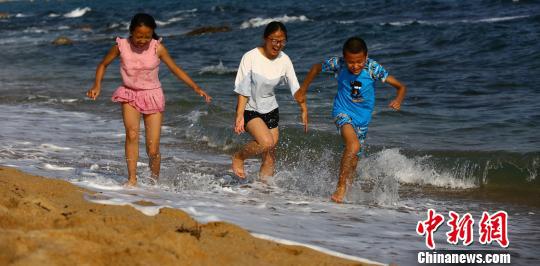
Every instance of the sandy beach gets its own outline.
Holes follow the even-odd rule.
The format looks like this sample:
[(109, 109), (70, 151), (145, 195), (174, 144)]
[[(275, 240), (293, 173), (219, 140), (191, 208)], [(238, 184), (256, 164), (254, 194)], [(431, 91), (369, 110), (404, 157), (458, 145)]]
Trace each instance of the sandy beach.
[[(78, 187), (65, 181), (51, 179), (30, 175), (13, 168), (0, 167), (0, 265), (217, 265), (370, 265), (331, 256), (300, 246), (290, 246), (256, 238), (244, 229), (228, 223), (218, 222), (200, 224), (182, 211), (163, 207), (156, 216), (148, 216), (129, 206), (116, 206), (97, 204), (87, 201), (84, 197), (97, 197), (96, 193)], [(138, 202), (142, 205), (151, 205), (151, 202)]]

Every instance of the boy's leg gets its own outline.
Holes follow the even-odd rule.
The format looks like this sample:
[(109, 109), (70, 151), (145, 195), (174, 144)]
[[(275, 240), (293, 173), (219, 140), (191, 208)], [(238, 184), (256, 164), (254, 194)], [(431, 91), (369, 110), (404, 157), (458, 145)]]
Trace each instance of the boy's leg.
[(157, 181), (159, 177), (160, 171), (160, 163), (161, 159), (160, 152), (160, 137), (163, 113), (155, 113), (153, 114), (144, 115), (145, 128), (146, 136), (146, 151), (149, 158), (149, 165), (151, 172), (152, 177)]
[(125, 140), (125, 153), (128, 170), (128, 181), (126, 185), (135, 186), (137, 182), (136, 171), (137, 173), (137, 164), (139, 153), (139, 133), (140, 113), (134, 108), (127, 103), (122, 103), (122, 111), (125, 130), (126, 135)]
[(266, 125), (261, 118), (255, 118), (250, 120), (246, 126), (246, 130), (251, 134), (254, 140), (249, 142), (243, 146), (241, 150), (236, 153), (232, 156), (232, 169), (235, 174), (236, 175), (241, 178), (245, 178), (244, 167), (244, 161), (248, 158), (269, 150), (274, 147), (274, 143), (272, 134)]
[(338, 183), (335, 191), (331, 198), (334, 202), (341, 203), (346, 193), (347, 187), (351, 183), (352, 179), (352, 175), (355, 170), (357, 166), (358, 160), (358, 153), (361, 147), (358, 139), (355, 130), (351, 124), (346, 124), (341, 127), (341, 134), (345, 144), (345, 148), (342, 156), (340, 168), (339, 177)]
[(271, 128), (270, 131), (272, 135), (273, 139), (274, 145), (271, 149), (267, 151), (262, 153), (262, 163), (261, 168), (259, 174), (259, 178), (264, 182), (270, 177), (274, 175), (275, 163), (275, 151), (276, 147), (279, 137), (279, 129), (277, 128)]

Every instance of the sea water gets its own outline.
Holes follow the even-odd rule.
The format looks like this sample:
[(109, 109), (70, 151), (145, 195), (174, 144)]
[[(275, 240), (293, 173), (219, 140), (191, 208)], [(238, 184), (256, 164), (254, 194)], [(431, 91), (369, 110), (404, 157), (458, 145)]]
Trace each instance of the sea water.
[[(101, 193), (95, 198), (88, 196), (88, 200), (110, 204), (132, 205), (151, 216), (163, 206), (182, 209), (201, 222), (225, 221), (240, 225), (259, 237), (287, 240), (384, 263), (415, 264), (417, 251), (426, 250), (425, 237), (416, 233), (417, 223), (426, 219), (429, 207), (448, 217), (448, 212), (469, 213), (479, 223), (483, 210), (492, 213), (502, 209), (508, 213), (509, 248), (503, 249), (498, 244), (480, 245), (476, 230), (472, 246), (447, 244), (444, 225), (434, 234), (437, 248), (510, 252), (515, 264), (538, 264), (540, 187), (538, 176), (540, 168), (540, 101), (539, 77), (540, 48), (536, 42), (540, 25), (540, 4), (530, 1), (438, 1), (406, 2), (402, 1), (336, 2), (318, 1), (307, 3), (249, 1), (190, 1), (180, 4), (170, 0), (152, 3), (92, 1), (44, 2), (9, 1), (0, 3), (0, 10), (9, 16), (0, 20), (1, 65), (0, 78), (0, 163), (33, 173), (66, 180)], [(233, 90), (236, 69), (243, 53), (262, 43), (263, 27), (272, 20), (280, 20), (287, 26), (289, 39), (285, 51), (291, 58), (301, 82), (311, 65), (331, 55), (339, 55), (345, 38), (359, 34), (368, 44), (369, 54), (409, 88), (401, 112), (392, 111), (386, 106), (395, 94), (393, 88), (377, 83), (377, 100), (368, 136), (368, 156), (359, 161), (354, 184), (342, 206), (328, 200), (335, 187), (343, 145), (330, 116), (336, 83), (331, 75), (322, 74), (313, 82), (308, 95), (310, 130), (303, 134), (298, 108), (286, 87), (278, 88), (277, 95), (280, 106), (280, 141), (278, 145), (276, 175), (265, 185), (256, 179), (260, 159), (246, 160), (247, 181), (237, 180), (230, 172), (230, 155), (250, 139), (247, 134), (236, 136), (232, 130), (236, 100)], [(152, 183), (142, 140), (138, 165), (140, 187), (129, 189), (122, 187), (127, 175), (123, 149), (125, 135), (119, 106), (108, 99), (120, 82), (118, 60), (108, 67), (100, 98), (95, 102), (83, 96), (92, 85), (96, 66), (118, 36), (127, 37), (130, 16), (141, 11), (150, 13), (157, 18), (158, 30), (175, 61), (215, 98), (209, 106), (161, 65), (160, 76), (167, 100), (161, 140), (162, 168), (160, 182)], [(228, 26), (231, 31), (193, 36), (184, 34), (202, 26)], [(69, 46), (55, 46), (50, 43), (58, 36), (67, 36), (75, 42)], [(139, 200), (152, 201), (156, 206), (143, 207), (133, 204)]]

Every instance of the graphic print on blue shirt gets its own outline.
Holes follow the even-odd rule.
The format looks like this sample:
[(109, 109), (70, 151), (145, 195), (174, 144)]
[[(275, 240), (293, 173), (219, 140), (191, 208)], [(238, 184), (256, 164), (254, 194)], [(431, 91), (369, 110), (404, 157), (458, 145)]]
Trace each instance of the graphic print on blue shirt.
[(351, 92), (351, 97), (353, 102), (362, 102), (363, 100), (362, 96), (360, 92), (361, 88), (362, 88), (362, 84), (360, 81), (354, 80), (350, 82)]
[(338, 90), (334, 102), (332, 116), (335, 117), (340, 113), (344, 113), (350, 116), (356, 126), (367, 126), (371, 119), (371, 115), (374, 107), (375, 99), (374, 84), (376, 80), (380, 80), (384, 82), (389, 73), (379, 64), (374, 60), (368, 58), (365, 66), (361, 73), (357, 75), (352, 74), (348, 69), (344, 60), (342, 57), (331, 57), (322, 63), (322, 71), (327, 72), (333, 72), (338, 82)]

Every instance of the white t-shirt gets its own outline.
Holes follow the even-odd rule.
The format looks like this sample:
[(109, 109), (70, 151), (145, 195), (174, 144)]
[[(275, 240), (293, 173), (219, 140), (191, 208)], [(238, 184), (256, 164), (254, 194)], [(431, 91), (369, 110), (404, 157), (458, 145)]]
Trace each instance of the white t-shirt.
[(274, 88), (281, 83), (287, 83), (293, 96), (300, 86), (295, 73), (293, 65), (290, 59), (282, 50), (275, 59), (271, 60), (264, 56), (258, 48), (254, 48), (243, 55), (239, 66), (235, 82), (235, 92), (241, 95), (249, 97), (245, 110), (255, 111), (264, 114), (278, 108), (278, 106), (274, 91)]

